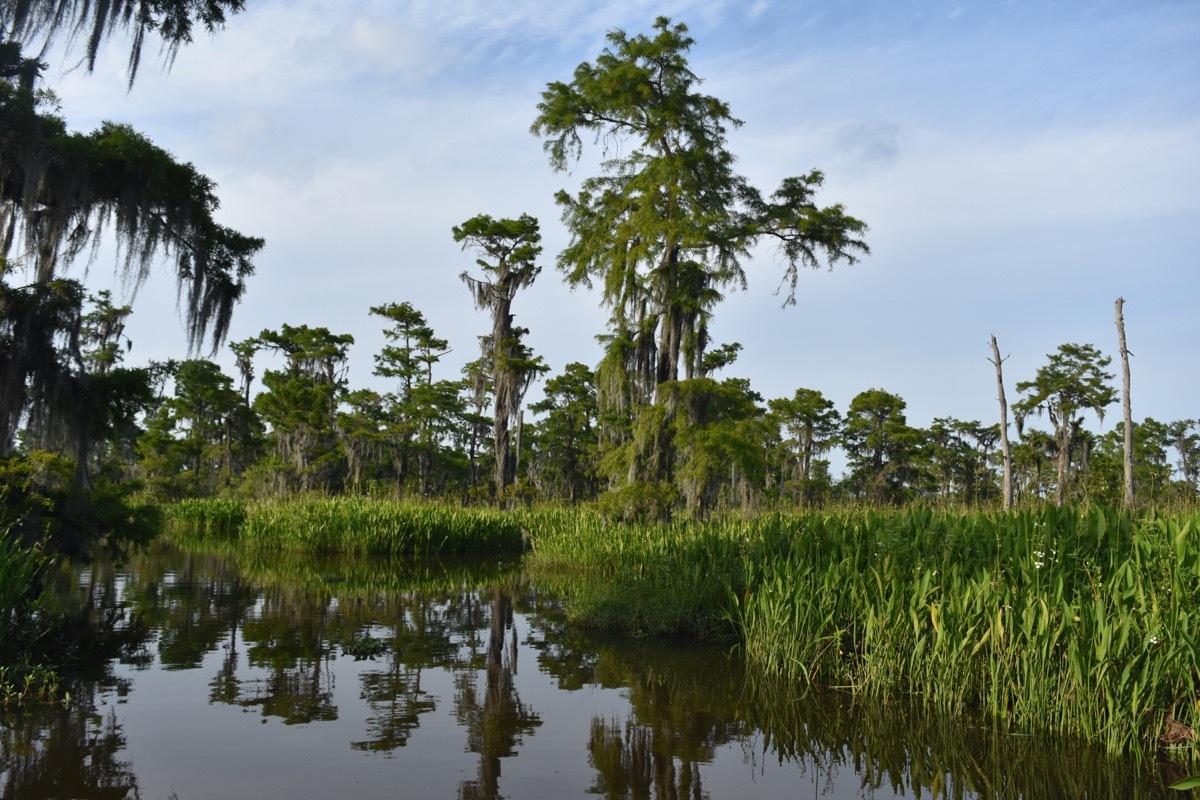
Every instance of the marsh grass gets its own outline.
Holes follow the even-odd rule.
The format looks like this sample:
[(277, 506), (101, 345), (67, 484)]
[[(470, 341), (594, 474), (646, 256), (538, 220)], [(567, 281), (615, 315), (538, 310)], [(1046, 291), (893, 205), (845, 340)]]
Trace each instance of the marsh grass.
[(728, 586), (738, 578), (731, 572), (741, 568), (741, 531), (734, 525), (713, 524), (634, 525), (616, 522), (597, 513), (583, 511), (543, 520), (532, 513), (525, 522), (532, 534), (532, 550), (526, 557), (526, 567), (535, 575), (538, 586), (566, 597), (569, 622), (586, 627), (620, 631), (637, 635), (692, 635), (707, 639), (734, 638), (735, 632), (727, 611)]
[[(1189, 727), (1200, 727), (1200, 664), (1195, 643), (1200, 608), (1200, 515), (1165, 515), (1047, 509), (1010, 514), (954, 513), (916, 509), (894, 512), (861, 511), (721, 520), (702, 525), (626, 526), (583, 515), (535, 536), (529, 564), (539, 585), (563, 584), (572, 620), (590, 625), (644, 633), (674, 632), (739, 637), (751, 667), (790, 683), (842, 688), (864, 697), (896, 697), (953, 714), (982, 712), (1013, 730), (1047, 731), (1081, 738), (1113, 752), (1153, 752), (1169, 715)], [(1195, 756), (1194, 744), (1180, 751)]]
[(167, 508), (167, 522), (172, 529), (186, 535), (200, 539), (217, 540), (232, 540), (236, 538), (241, 525), (246, 518), (247, 506), (243, 501), (230, 498), (191, 498), (178, 501)]
[(1082, 745), (1074, 738), (1050, 735), (1020, 735), (977, 713), (950, 719), (946, 713), (893, 698), (874, 699), (815, 688), (798, 696), (792, 684), (751, 675), (743, 688), (742, 715), (782, 759), (831, 771), (835, 765), (851, 770), (859, 779), (865, 797), (886, 786), (892, 789), (888, 796), (1014, 800), (1025, 798), (1088, 798), (1092, 800), (1145, 800), (1164, 797), (1162, 786), (1186, 772), (1166, 762), (1149, 765)]
[(214, 541), (236, 542), (239, 547), (267, 551), (362, 554), (460, 554), (490, 552), (519, 552), (522, 546), (521, 527), (516, 517), (496, 510), (391, 501), (364, 497), (299, 497), (286, 500), (249, 503), (230, 500), (191, 500), (171, 507), (171, 536), (176, 542), (198, 544)]

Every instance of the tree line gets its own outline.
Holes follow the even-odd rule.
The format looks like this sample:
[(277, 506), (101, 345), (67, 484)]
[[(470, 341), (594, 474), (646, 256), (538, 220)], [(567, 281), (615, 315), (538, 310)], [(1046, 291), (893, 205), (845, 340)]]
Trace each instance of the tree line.
[[(496, 348), (496, 327), (479, 336), (480, 357), (447, 376), (441, 360), (451, 349), (409, 301), (371, 307), (386, 337), (372, 370), (388, 390), (352, 387), (347, 378), (352, 337), (320, 327), (283, 325), (230, 345), (237, 373), (229, 376), (213, 361), (196, 359), (126, 368), (122, 328), (131, 308), (113, 306), (106, 292), (91, 297), (78, 338), (85, 375), (100, 387), (76, 413), (90, 421), (86, 447), (50, 423), (49, 412), (31, 413), (13, 443), (22, 454), (45, 449), (72, 455), (89, 481), (136, 482), (162, 500), (233, 493), (250, 496), (358, 492), (491, 503), (525, 501), (596, 502), (624, 516), (663, 517), (679, 512), (701, 517), (718, 510), (856, 502), (884, 505), (915, 501), (970, 506), (999, 506), (1002, 488), (999, 425), (939, 416), (926, 428), (909, 424), (903, 397), (879, 388), (864, 389), (841, 410), (817, 388), (800, 388), (790, 397), (763, 399), (744, 378), (697, 377), (666, 382), (659, 388), (664, 400), (638, 416), (632, 436), (659, 437), (636, 448), (671, 450), (658, 456), (667, 473), (649, 479), (629, 469), (631, 417), (604, 408), (597, 370), (576, 361), (555, 375), (524, 343), (521, 328), (507, 331), (508, 345)], [(1100, 434), (1085, 427), (1085, 412), (1103, 413), (1115, 400), (1107, 358), (1091, 345), (1063, 344), (1032, 377), (1016, 384), (1017, 437), (1011, 449), (1015, 501), (1122, 502), (1124, 423)], [(1147, 418), (1133, 425), (1133, 459), (1139, 503), (1194, 502), (1200, 485), (1200, 420), (1162, 422)], [(543, 397), (525, 407), (523, 398), (533, 379), (545, 375)], [(843, 452), (847, 471), (834, 477), (830, 457), (835, 448)], [(1053, 424), (1046, 429), (1029, 424), (1039, 414)], [(470, 279), (469, 293), (478, 300), (480, 278)], [(531, 221), (513, 221), (530, 237)]]

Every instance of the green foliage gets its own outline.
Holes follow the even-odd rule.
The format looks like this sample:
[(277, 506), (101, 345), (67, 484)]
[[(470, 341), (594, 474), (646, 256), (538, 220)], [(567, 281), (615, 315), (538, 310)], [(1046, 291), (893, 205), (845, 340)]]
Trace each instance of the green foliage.
[(721, 505), (745, 508), (753, 504), (751, 499), (763, 483), (765, 464), (763, 442), (765, 438), (761, 411), (757, 404), (761, 398), (749, 388), (748, 382), (734, 379), (718, 382), (710, 378), (696, 378), (662, 385), (663, 402), (673, 419), (673, 445), (676, 460), (674, 474), (689, 515), (693, 518), (704, 518)]
[[(725, 610), (729, 583), (737, 579), (727, 570), (739, 567), (740, 529), (737, 525), (708, 523), (623, 523), (601, 514), (581, 512), (539, 519), (536, 514), (528, 519), (533, 549), (524, 560), (536, 583), (565, 596), (569, 619), (573, 624), (640, 635), (690, 635), (708, 639), (730, 639), (735, 634)], [(644, 495), (675, 491), (670, 485), (631, 484), (624, 492), (640, 487)]]
[(496, 219), (481, 213), (452, 229), (455, 241), (480, 256), (476, 262), (487, 277), (479, 280), (465, 271), (459, 276), (472, 292), (476, 308), (491, 311), (492, 329), (490, 335), (481, 339), (485, 359), (490, 362), (493, 403), (493, 445), (496, 497), (503, 502), (516, 478), (516, 456), (510, 446), (510, 429), (519, 422), (521, 403), (533, 380), (549, 369), (540, 356), (534, 356), (522, 339), (527, 330), (513, 325), (512, 302), (518, 291), (531, 285), (542, 268), (534, 263), (541, 252), (539, 222), (527, 214), (517, 219)]
[(988, 472), (988, 458), (999, 437), (999, 425), (984, 426), (977, 421), (964, 422), (953, 418), (935, 418), (932, 426), (925, 433), (924, 454), (936, 486), (935, 492), (939, 498), (948, 501), (958, 497), (967, 505), (973, 505), (986, 498), (997, 497), (992, 476)]
[(270, 427), (275, 446), (271, 466), (278, 492), (319, 489), (328, 492), (338, 488), (345, 473), (337, 440), (336, 424), (338, 405), (346, 391), (345, 371), (349, 345), (355, 340), (349, 334), (335, 335), (325, 328), (284, 324), (279, 331), (263, 330), (257, 339), (258, 348), (282, 354), (286, 361), (282, 370), (267, 370), (262, 378), (266, 390), (255, 399), (254, 408)]
[(171, 257), (179, 280), (191, 343), (198, 346), (210, 337), (214, 347), (225, 337), (234, 305), (245, 289), (244, 281), (253, 271), (252, 259), (264, 243), (216, 223), (213, 216), (219, 204), (214, 183), (188, 163), (181, 163), (128, 126), (106, 122), (90, 134), (68, 134), (55, 109), (44, 110), (34, 92), (0, 81), (0, 183), (3, 200), (22, 223), (24, 252), (30, 257), (36, 283), (46, 284), (56, 276), (60, 264), (91, 250), (103, 230), (115, 232), (124, 273), (135, 285), (144, 280), (156, 258)]
[(188, 359), (174, 369), (174, 396), (164, 400), (146, 422), (146, 431), (137, 442), (141, 469), (151, 491), (169, 501), (194, 496), (206, 496), (228, 487), (247, 469), (262, 448), (262, 424), (233, 386), (232, 381), (214, 362)]
[(876, 504), (903, 501), (906, 484), (911, 483), (914, 457), (921, 441), (919, 432), (907, 425), (904, 413), (906, 402), (898, 396), (878, 389), (870, 389), (859, 394), (852, 400), (844, 421), (841, 440), (846, 449), (851, 471), (851, 480), (856, 492)]
[(225, 540), (230, 541), (236, 539), (247, 514), (246, 502), (230, 498), (187, 498), (171, 504), (166, 509), (167, 519), (174, 529), (202, 540)]
[(61, 681), (55, 670), (34, 660), (39, 650), (39, 641), (54, 624), (45, 612), (42, 590), (44, 575), (55, 559), (46, 555), (43, 545), (24, 546), (13, 526), (0, 519), (0, 707), (59, 701), (63, 696)]
[[(1139, 505), (1162, 508), (1184, 499), (1189, 495), (1173, 481), (1170, 459), (1171, 438), (1169, 427), (1150, 418), (1133, 425), (1133, 463), (1135, 499)], [(1079, 493), (1089, 501), (1113, 507), (1123, 502), (1124, 422), (1118, 422), (1114, 429), (1088, 442), (1087, 471), (1079, 476)]]
[(42, 704), (60, 702), (65, 703), (70, 698), (64, 694), (61, 678), (55, 669), (44, 665), (22, 663), (14, 665), (0, 665), (0, 707), (6, 708), (34, 704)]
[(28, 649), (37, 630), (36, 619), (41, 602), (41, 575), (50, 561), (40, 546), (28, 547), (21, 545), (19, 537), (10, 525), (1, 525), (0, 530), (0, 664), (11, 664), (22, 653)]
[(873, 511), (717, 520), (700, 526), (628, 526), (584, 516), (536, 528), (528, 564), (536, 580), (566, 590), (571, 617), (583, 623), (639, 631), (739, 635), (751, 666), (775, 680), (847, 688), (857, 695), (884, 698), (910, 697), (933, 709), (958, 714), (982, 712), (1018, 731), (1049, 731), (1075, 736), (1114, 752), (1153, 752), (1170, 719), (1194, 729), (1200, 721), (1200, 657), (1192, 619), (1200, 601), (1200, 517), (1190, 513), (1167, 516), (1047, 508), (1014, 514), (951, 514), (919, 509), (887, 513)]
[[(398, 379), (397, 391), (378, 398), (377, 405), (352, 418), (339, 416), (339, 426), (345, 431), (349, 428), (359, 435), (348, 437), (347, 450), (351, 465), (351, 480), (356, 487), (360, 483), (361, 463), (374, 451), (385, 450), (390, 457), (399, 489), (404, 492), (411, 475), (410, 463), (417, 462), (417, 492), (425, 497), (446, 485), (453, 457), (445, 451), (463, 424), (467, 408), (461, 394), (465, 386), (463, 381), (433, 381), (433, 368), (449, 350), (448, 342), (435, 336), (422, 313), (409, 302), (372, 307), (370, 312), (394, 323), (383, 331), (389, 342), (375, 357), (375, 375)], [(358, 406), (357, 398), (369, 396), (355, 393), (350, 396), (351, 405)]]
[(68, 458), (45, 452), (35, 451), (25, 456), (14, 456), (0, 461), (0, 528), (8, 531), (8, 536), (28, 547), (41, 546), (48, 552), (76, 556), (86, 555), (97, 542), (102, 541), (111, 552), (121, 554), (130, 548), (143, 545), (156, 533), (159, 517), (155, 508), (134, 501), (132, 494), (136, 486), (115, 484), (104, 480), (89, 488), (79, 487), (74, 480), (76, 466)]
[(530, 407), (533, 412), (546, 415), (535, 428), (533, 465), (528, 470), (545, 495), (552, 497), (564, 497), (572, 504), (595, 496), (597, 489), (596, 463), (597, 451), (597, 406), (594, 374), (583, 364), (576, 362), (567, 365), (562, 374), (546, 381), (543, 399)]
[(68, 380), (73, 370), (73, 344), (77, 341), (82, 324), (83, 288), (78, 281), (56, 280), (20, 287), (10, 286), (7, 280), (13, 266), (0, 258), (0, 368), (3, 378), (0, 382), (0, 455), (7, 454), (13, 444), (20, 424), (31, 408), (38, 410), (43, 418), (49, 415), (49, 406), (57, 399), (57, 387)]
[(522, 546), (521, 524), (510, 514), (484, 509), (471, 509), (442, 505), (404, 503), (357, 497), (330, 498), (303, 496), (284, 501), (255, 502), (244, 506), (215, 500), (191, 501), (174, 506), (171, 515), (177, 524), (171, 534), (192, 541), (234, 541), (251, 550), (360, 554), (516, 553)]
[(665, 522), (671, 519), (681, 500), (680, 492), (673, 482), (634, 481), (608, 492), (598, 498), (597, 506), (607, 517), (632, 522)]
[[(616, 427), (605, 435), (619, 450), (635, 439), (661, 441), (669, 449), (628, 456), (637, 462), (619, 483), (671, 481), (673, 460), (667, 431), (647, 434), (640, 406), (650, 401), (663, 403), (662, 386), (680, 380), (700, 379), (731, 361), (737, 350), (732, 344), (707, 357), (709, 321), (726, 288), (746, 286), (741, 260), (764, 238), (776, 242), (786, 262), (783, 284), (789, 285), (788, 303), (794, 302), (797, 269), (854, 260), (869, 249), (861, 238), (867, 225), (845, 214), (840, 206), (818, 209), (812, 197), (824, 178), (819, 172), (789, 179), (767, 200), (736, 171), (726, 141), (727, 130), (741, 125), (722, 100), (697, 92), (700, 82), (686, 59), (693, 42), (686, 27), (659, 16), (651, 36), (610, 32), (607, 46), (595, 60), (578, 65), (570, 82), (551, 82), (543, 93), (531, 132), (541, 137), (552, 167), (563, 172), (582, 159), (585, 136), (604, 143), (606, 155), (600, 175), (584, 179), (577, 194), (560, 191), (556, 197), (572, 239), (557, 261), (571, 286), (600, 284), (603, 304), (613, 312), (605, 361), (596, 372), (601, 423)], [(697, 473), (682, 493), (696, 496)], [(609, 146), (618, 146), (623, 155), (608, 158)]]
[(832, 447), (840, 430), (841, 418), (832, 401), (826, 399), (820, 391), (801, 387), (792, 397), (769, 400), (770, 415), (767, 424), (781, 427), (790, 437), (780, 444), (784, 454), (781, 460), (783, 496), (797, 498), (803, 507), (812, 504), (819, 490), (826, 486), (827, 474), (819, 476), (814, 474), (814, 461)]
[(1200, 775), (1193, 775), (1175, 782), (1169, 785), (1167, 788), (1178, 791), (1183, 791), (1194, 790), (1200, 788)]
[(956, 713), (979, 708), (1018, 727), (1078, 735), (1111, 751), (1152, 750), (1166, 717), (1179, 700), (1196, 697), (1198, 657), (1189, 618), (1200, 596), (1200, 551), (1194, 543), (1197, 518), (1134, 518), (1097, 509), (1085, 515), (1070, 511), (1002, 516), (946, 516), (917, 510), (893, 516), (870, 516), (841, 522), (806, 519), (781, 555), (747, 564), (747, 585), (738, 616), (751, 660), (793, 679), (852, 686), (859, 693), (912, 694), (929, 705)]
[(1024, 420), (1031, 414), (1048, 417), (1053, 428), (1057, 459), (1057, 476), (1054, 499), (1056, 505), (1062, 505), (1065, 499), (1073, 448), (1077, 441), (1083, 414), (1090, 409), (1102, 422), (1105, 408), (1116, 400), (1116, 391), (1107, 383), (1114, 377), (1103, 369), (1112, 361), (1092, 346), (1067, 343), (1060, 346), (1057, 352), (1048, 356), (1049, 362), (1038, 370), (1033, 381), (1017, 382), (1016, 390), (1027, 395), (1013, 406), (1019, 434), (1023, 431)]

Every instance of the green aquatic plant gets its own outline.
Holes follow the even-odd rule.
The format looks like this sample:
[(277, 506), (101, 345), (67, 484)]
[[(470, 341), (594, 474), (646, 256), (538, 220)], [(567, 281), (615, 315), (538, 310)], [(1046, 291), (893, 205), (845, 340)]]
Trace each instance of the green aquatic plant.
[(391, 645), (386, 641), (374, 638), (368, 634), (354, 639), (343, 645), (343, 655), (351, 655), (355, 661), (372, 660), (386, 653), (391, 649)]
[(492, 509), (466, 508), (445, 504), (412, 503), (355, 496), (345, 497), (301, 496), (284, 500), (241, 504), (237, 501), (197, 500), (173, 505), (171, 514), (176, 523), (170, 534), (174, 540), (190, 542), (233, 541), (246, 548), (273, 551), (362, 554), (432, 554), (502, 552), (519, 552), (522, 547), (521, 525), (516, 516)]
[(65, 705), (71, 697), (64, 689), (61, 677), (55, 669), (44, 665), (32, 664), (26, 662), (15, 665), (0, 665), (0, 706), (7, 707), (61, 702)]
[(167, 506), (167, 521), (174, 533), (204, 539), (235, 539), (247, 514), (247, 506), (245, 502), (231, 498), (187, 498)]
[(536, 535), (527, 564), (538, 583), (564, 587), (572, 621), (635, 632), (678, 632), (738, 636), (751, 668), (793, 684), (841, 688), (862, 697), (903, 698), (935, 710), (957, 714), (982, 712), (1013, 730), (1046, 731), (1077, 737), (1113, 752), (1154, 752), (1170, 710), (1177, 709), (1184, 725), (1194, 729), (1200, 717), (1200, 660), (1196, 648), (1195, 609), (1200, 607), (1200, 516), (1049, 508), (1009, 514), (935, 512), (918, 508), (892, 512), (868, 510), (723, 519), (695, 526), (625, 526), (586, 516)]

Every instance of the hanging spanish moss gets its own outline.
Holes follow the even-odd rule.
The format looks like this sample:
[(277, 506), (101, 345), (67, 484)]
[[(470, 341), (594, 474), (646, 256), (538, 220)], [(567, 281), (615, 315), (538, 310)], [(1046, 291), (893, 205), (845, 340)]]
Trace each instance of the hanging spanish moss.
[(161, 40), (163, 62), (170, 67), (180, 46), (192, 41), (194, 28), (199, 23), (211, 34), (224, 26), (227, 14), (236, 14), (244, 9), (244, 0), (15, 0), (0, 4), (0, 37), (33, 45), (45, 52), (59, 35), (65, 35), (68, 47), (81, 39), (84, 45), (84, 62), (88, 71), (93, 72), (101, 44), (117, 32), (131, 34), (128, 68), (129, 84), (133, 84), (148, 34), (156, 34)]
[[(28, 409), (48, 406), (61, 394), (79, 350), (79, 340), (82, 318), (83, 287), (76, 281), (59, 280), (13, 288), (0, 279), (0, 455), (7, 453)], [(0, 278), (5, 263), (0, 259)]]
[(196, 350), (208, 339), (214, 352), (227, 333), (234, 305), (243, 295), (246, 278), (253, 272), (252, 257), (263, 247), (263, 239), (245, 236), (216, 222), (213, 216), (219, 205), (214, 183), (188, 163), (181, 163), (130, 127), (107, 122), (90, 134), (68, 133), (56, 111), (27, 91), (0, 81), (0, 222), (6, 247), (17, 250), (36, 284), (52, 281), (67, 265), (81, 256), (94, 258), (107, 230), (111, 230), (118, 248), (118, 268), (123, 279), (136, 290), (160, 258), (173, 262), (181, 296), (190, 346)]
[(548, 369), (539, 356), (535, 357), (521, 339), (528, 330), (513, 325), (513, 316), (510, 312), (512, 301), (518, 291), (531, 285), (542, 269), (533, 262), (541, 252), (538, 220), (525, 214), (518, 219), (494, 219), (484, 213), (452, 228), (455, 241), (483, 256), (475, 261), (489, 278), (479, 279), (464, 271), (460, 276), (471, 292), (477, 309), (492, 311), (493, 326), (490, 338), (492, 347), (493, 430), (497, 497), (503, 502), (506, 490), (515, 482), (517, 454), (510, 452), (510, 428), (518, 423), (523, 398), (534, 378)]

